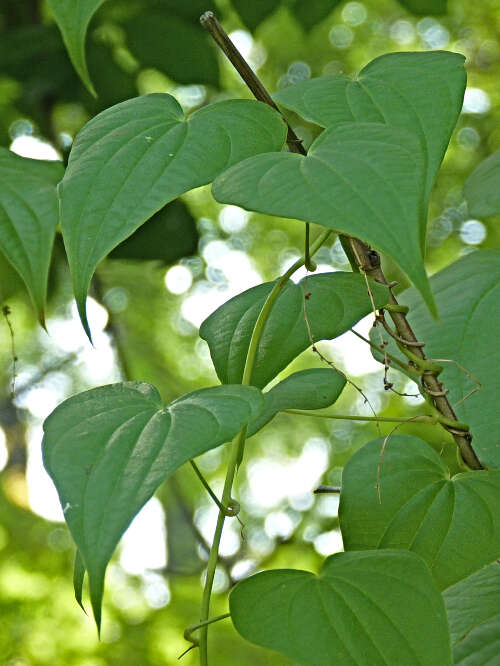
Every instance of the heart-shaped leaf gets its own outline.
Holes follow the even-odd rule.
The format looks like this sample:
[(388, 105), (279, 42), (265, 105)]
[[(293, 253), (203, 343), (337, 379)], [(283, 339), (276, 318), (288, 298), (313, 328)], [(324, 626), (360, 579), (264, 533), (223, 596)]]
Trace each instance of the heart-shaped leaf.
[[(299, 354), (312, 344), (306, 322), (306, 312), (314, 342), (339, 336), (372, 310), (364, 279), (360, 274), (336, 272), (314, 275), (303, 279), (297, 284), (289, 281), (279, 295), (265, 324), (257, 351), (251, 381), (252, 385), (262, 388), (292, 361)], [(200, 329), (200, 336), (208, 342), (212, 360), (221, 383), (241, 383), (250, 339), (259, 314), (274, 285), (273, 281), (259, 285), (244, 292), (229, 300), (205, 320)], [(371, 288), (376, 307), (380, 307), (387, 302), (387, 289), (373, 281)]]
[(61, 31), (63, 39), (72, 63), (81, 79), (91, 93), (96, 96), (88, 71), (85, 56), (85, 39), (88, 26), (92, 17), (99, 7), (103, 4), (104, 0), (47, 0), (48, 4)]
[(44, 324), (44, 314), (48, 274), (56, 228), (58, 223), (58, 206), (56, 192), (56, 186), (64, 174), (64, 168), (60, 162), (35, 160), (19, 156), (4, 148), (0, 148), (0, 178), (2, 185), (0, 189), (0, 249), (25, 282), (40, 321)]
[[(482, 464), (487, 467), (500, 468), (500, 411), (498, 407), (498, 396), (500, 389), (500, 348), (496, 341), (496, 333), (500, 326), (500, 312), (498, 305), (500, 294), (500, 250), (482, 250), (471, 253), (431, 277), (431, 283), (440, 315), (440, 321), (436, 322), (429, 316), (421, 299), (413, 288), (400, 294), (399, 300), (410, 307), (408, 319), (418, 339), (426, 343), (425, 351), (428, 358), (445, 359), (459, 363), (462, 369), (452, 362), (442, 364), (444, 369), (440, 377), (448, 390), (451, 404), (458, 403), (455, 410), (459, 419), (469, 425), (473, 436), (472, 445)], [(402, 356), (396, 346), (390, 343), (387, 349), (396, 356)], [(481, 383), (481, 388), (477, 392), (478, 384), (472, 377), (477, 378)], [(374, 342), (379, 344), (378, 337), (373, 337)]]
[(467, 201), (469, 212), (473, 215), (479, 217), (484, 217), (500, 213), (500, 150), (499, 150), (480, 163), (467, 179), (464, 186), (464, 195)]
[(417, 138), (405, 130), (377, 123), (344, 123), (324, 131), (312, 145), (307, 156), (290, 153), (267, 153), (248, 158), (224, 172), (214, 183), (212, 189), (215, 198), (220, 202), (236, 204), (250, 210), (317, 223), (363, 240), (391, 257), (409, 277), (423, 295), (430, 308), (434, 311), (434, 303), (423, 264), (421, 231), (424, 217), (423, 207), (424, 165), (421, 148)]
[(74, 291), (83, 325), (89, 335), (85, 309), (85, 301), (91, 277), (98, 262), (164, 205), (190, 189), (209, 183), (226, 167), (253, 154), (269, 150), (281, 150), (287, 129), (278, 113), (263, 103), (249, 100), (235, 100), (219, 102), (200, 109), (185, 119), (181, 107), (172, 96), (165, 94), (151, 94), (126, 101), (106, 110), (88, 122), (77, 136), (72, 148), (65, 177), (59, 188), (62, 230), (73, 280)]
[(337, 400), (345, 385), (346, 381), (345, 377), (334, 369), (319, 368), (303, 370), (290, 375), (267, 392), (263, 394), (264, 400), (264, 407), (256, 419), (249, 424), (247, 430), (247, 437), (253, 435), (271, 420), (280, 411), (288, 409), (295, 409), (316, 410), (330, 406)]
[(300, 570), (278, 570), (259, 573), (239, 583), (229, 595), (231, 617), (237, 631), (249, 641), (284, 654), (302, 666), (384, 666), (395, 664), (418, 666), (443, 666), (452, 664), (447, 622), (442, 599), (425, 563), (413, 553), (398, 551), (367, 551), (335, 554), (326, 560), (319, 576)]
[[(455, 665), (460, 663), (477, 666), (495, 663), (492, 657), (497, 657), (500, 652), (500, 565), (497, 561), (448, 589), (443, 594), (450, 627), (451, 641), (454, 648)], [(471, 655), (475, 656), (470, 662)]]
[[(125, 383), (100, 387), (71, 397), (56, 408), (44, 423), (43, 456), (45, 466), (56, 486), (66, 520), (89, 576), (90, 594), (96, 622), (100, 626), (102, 594), (106, 567), (121, 536), (135, 515), (153, 494), (163, 480), (188, 460), (231, 439), (245, 424), (256, 417), (264, 403), (259, 391), (253, 387), (227, 386), (203, 389), (184, 396), (164, 408), (156, 388), (144, 383)], [(81, 589), (81, 566), (77, 580)]]
[(351, 457), (344, 470), (339, 512), (340, 524), (346, 550), (382, 548), (404, 548), (419, 554), (427, 562), (440, 589), (445, 589), (498, 558), (500, 554), (500, 515), (498, 511), (498, 499), (500, 495), (500, 471), (478, 471), (459, 474), (450, 479), (450, 472), (435, 451), (419, 438), (401, 435), (396, 435), (388, 439), (383, 452), (383, 438), (371, 441)]
[[(424, 199), (427, 200), (460, 112), (466, 83), (464, 64), (465, 58), (460, 54), (441, 51), (433, 51), (422, 53), (393, 53), (380, 56), (368, 64), (354, 80), (345, 75), (325, 76), (297, 83), (276, 93), (273, 98), (280, 104), (296, 112), (308, 120), (325, 127), (330, 127), (341, 122), (358, 121), (382, 123), (409, 131), (419, 139), (423, 155), (425, 175)], [(436, 5), (436, 0), (426, 3)]]

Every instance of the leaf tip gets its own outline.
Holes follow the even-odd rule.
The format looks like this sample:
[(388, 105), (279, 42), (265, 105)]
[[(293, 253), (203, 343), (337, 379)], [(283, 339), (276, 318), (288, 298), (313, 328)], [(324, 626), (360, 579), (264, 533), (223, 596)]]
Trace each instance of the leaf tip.
[(83, 328), (91, 344), (93, 345), (93, 341), (87, 317), (86, 308), (86, 295), (82, 298), (77, 298), (77, 306), (80, 319)]
[(46, 332), (48, 333), (47, 327), (46, 325), (45, 312), (42, 310), (40, 310), (38, 314), (38, 319), (41, 326), (45, 331)]

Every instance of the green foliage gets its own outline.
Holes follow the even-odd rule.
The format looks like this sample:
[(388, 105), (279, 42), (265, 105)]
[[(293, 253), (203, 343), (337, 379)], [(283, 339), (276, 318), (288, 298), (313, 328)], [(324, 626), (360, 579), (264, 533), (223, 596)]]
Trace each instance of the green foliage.
[(0, 147), (0, 176), (2, 183), (0, 191), (0, 249), (25, 282), (40, 321), (44, 324), (47, 283), (53, 243), (58, 222), (58, 204), (56, 194), (56, 186), (64, 174), (64, 170), (59, 163), (24, 158)]
[[(175, 16), (166, 15), (164, 11), (143, 13), (126, 24), (126, 32), (128, 44), (132, 53), (146, 66), (153, 67), (165, 73), (179, 83), (188, 84), (192, 82), (207, 84), (218, 87), (219, 83), (219, 70), (215, 52), (209, 43), (206, 35), (200, 25), (194, 25)], [(182, 51), (183, 57), (178, 56)]]
[(388, 664), (400, 663), (431, 666), (452, 664), (443, 602), (424, 562), (413, 553), (390, 551), (342, 552), (330, 557), (324, 562), (320, 575), (298, 570), (275, 570), (257, 574), (238, 584), (230, 596), (231, 617), (241, 635), (252, 642), (279, 651), (305, 666)]
[(119, 259), (130, 259), (142, 261), (149, 260), (158, 260), (165, 264), (170, 264), (181, 258), (195, 253), (199, 238), (194, 219), (188, 208), (181, 200), (177, 199), (168, 204), (151, 217), (145, 224), (140, 227), (111, 251), (108, 257)]
[(104, 0), (74, 0), (69, 3), (65, 0), (48, 0), (48, 4), (60, 29), (71, 60), (78, 74), (90, 92), (96, 95), (88, 72), (85, 55), (85, 39), (88, 26), (92, 17), (99, 7), (103, 4)]
[[(217, 9), (212, 2), (155, 0), (7, 2), (0, 21), (0, 133), (4, 141), (29, 134), (49, 140), (68, 166), (31, 160), (0, 149), (0, 223), (2, 295), (16, 298), (14, 312), (5, 304), (4, 345), (12, 354), (3, 364), (6, 399), (0, 405), (0, 422), (8, 436), (10, 457), (0, 493), (4, 526), (0, 524), (0, 602), (11, 620), (0, 631), (0, 658), (7, 663), (108, 663), (171, 663), (183, 649), (182, 630), (198, 618), (189, 634), (200, 648), (184, 658), (208, 666), (207, 626), (228, 616), (226, 595), (212, 596), (213, 582), (227, 581), (231, 620), (209, 627), (218, 637), (216, 664), (301, 664), (313, 666), (383, 664), (452, 665), (494, 663), (500, 645), (498, 390), (498, 250), (482, 249), (459, 259), (461, 225), (468, 213), (482, 218), (500, 213), (498, 154), (498, 141), (494, 108), (484, 123), (470, 105), (460, 114), (466, 80), (462, 55), (444, 51), (380, 54), (381, 48), (430, 47), (447, 36), (457, 50), (468, 49), (472, 84), (479, 87), (495, 61), (490, 15), (479, 37), (459, 18), (465, 3), (442, 25), (427, 15), (446, 12), (446, 1), (408, 0), (344, 4), (333, 0), (294, 0), (223, 3), (228, 30), (261, 26), (262, 43), (249, 43), (253, 67), (280, 90), (275, 97), (310, 153), (293, 142), (283, 151), (287, 127), (278, 113), (259, 102), (226, 98), (244, 94), (197, 21), (201, 11)], [(167, 576), (172, 610), (148, 611), (139, 620), (116, 592), (118, 566), (108, 578), (116, 594), (107, 594), (102, 646), (85, 651), (92, 641), (82, 639), (73, 652), (52, 640), (57, 614), (71, 614), (69, 585), (52, 574), (61, 536), (59, 568), (67, 567), (76, 544), (73, 583), (76, 600), (83, 609), (86, 571), (95, 621), (100, 629), (105, 574), (113, 552), (135, 515), (156, 492), (166, 515), (168, 560), (159, 575)], [(337, 517), (303, 509), (302, 498), (265, 517), (243, 506), (239, 552), (228, 557), (221, 547), (225, 522), (240, 512), (232, 485), (251, 455), (240, 498), (250, 498), (258, 450), (285, 461), (319, 448), (317, 434), (335, 469), (310, 483), (338, 483), (344, 461), (339, 518), (345, 551), (326, 559), (318, 575), (321, 531), (338, 526)], [(24, 344), (27, 315), (17, 295), (23, 278), (42, 323), (48, 290), (48, 322), (69, 321), (67, 277), (57, 225), (57, 195), (61, 226), (81, 321), (90, 336), (85, 303), (94, 271), (93, 297), (105, 305), (109, 319), (102, 339), (110, 339), (124, 378), (155, 379), (168, 405), (150, 382), (125, 382), (87, 390), (79, 352), (62, 358), (35, 334), (33, 351)], [(56, 399), (73, 392), (44, 423), (43, 460), (57, 489), (71, 537), (36, 520), (23, 507), (23, 444), (29, 420), (16, 415), (38, 396), (31, 388), (60, 373), (67, 380)], [(342, 368), (305, 368), (309, 346), (325, 361), (322, 342), (345, 334), (370, 312), (377, 316), (371, 339), (385, 368), (378, 379), (388, 398), (372, 402), (364, 382), (350, 380)], [(206, 348), (194, 334), (189, 298), (233, 278), (218, 255), (237, 261), (249, 252), (266, 282), (236, 295), (209, 316), (200, 327), (215, 366), (205, 371)], [(290, 546), (263, 553), (261, 539), (280, 515), (295, 527), (277, 532)], [(193, 292), (182, 297), (164, 267), (177, 261)], [(408, 376), (416, 382), (425, 401), (414, 409), (400, 399)], [(289, 279), (302, 265), (315, 272), (309, 254), (336, 271), (307, 276), (296, 284)], [(207, 188), (190, 191), (211, 183), (215, 199), (286, 219), (276, 221), (218, 206)], [(207, 544), (203, 517), (213, 499), (219, 511), (212, 542)], [(242, 562), (274, 568), (237, 583)], [(355, 78), (341, 74), (288, 83), (319, 73), (353, 71), (373, 57)], [(14, 565), (11, 542), (17, 529), (27, 543)], [(339, 231), (353, 272), (339, 272), (348, 264), (328, 230)], [(310, 230), (301, 222), (315, 222), (327, 228), (308, 248)], [(301, 258), (279, 279), (273, 277), (300, 247)], [(277, 659), (240, 641), (236, 634), (279, 653)], [(435, 234), (452, 219), (447, 242), (437, 247)], [(402, 271), (415, 286), (395, 297)], [(495, 244), (494, 220), (484, 223), (488, 247)], [(404, 436), (384, 429), (390, 419), (413, 434)], [(461, 129), (438, 176), (457, 119)], [(201, 573), (204, 587), (201, 611), (193, 611)], [(375, 421), (380, 437), (362, 428), (354, 420)], [(44, 630), (32, 630), (29, 613), (45, 618)], [(16, 584), (30, 600), (30, 611), (14, 597)], [(113, 632), (126, 626), (126, 635), (107, 651)], [(469, 455), (470, 469), (455, 455), (454, 442)], [(15, 512), (4, 511), (4, 492), (14, 498)], [(22, 357), (21, 388), (16, 388), (19, 343)], [(353, 44), (347, 52), (329, 25)], [(427, 18), (414, 24), (400, 7)], [(352, 428), (337, 428), (330, 419), (347, 419)], [(314, 413), (337, 403), (345, 412)], [(126, 577), (137, 593), (145, 579)], [(22, 641), (31, 643), (29, 654), (15, 652)], [(232, 440), (227, 456), (215, 450)], [(280, 411), (287, 415), (262, 431)], [(304, 481), (314, 474), (304, 461)], [(215, 371), (223, 385), (210, 387)], [(465, 180), (477, 157), (484, 160)], [(425, 251), (433, 277), (427, 280)], [(280, 489), (261, 487), (264, 496)]]
[(276, 112), (257, 102), (238, 100), (225, 101), (201, 109), (185, 120), (180, 106), (171, 95), (154, 94), (128, 100), (99, 114), (84, 127), (75, 140), (65, 175), (59, 189), (61, 205), (61, 221), (66, 250), (73, 279), (74, 291), (83, 325), (90, 337), (85, 307), (85, 302), (91, 277), (97, 264), (118, 244), (167, 203), (187, 191), (211, 181), (225, 167), (254, 153), (282, 147), (285, 135), (285, 126)]
[[(425, 340), (428, 356), (442, 361), (443, 370), (440, 376), (449, 389), (451, 402), (457, 404), (456, 410), (459, 419), (469, 424), (474, 434), (474, 449), (485, 466), (498, 469), (500, 465), (497, 430), (500, 425), (500, 416), (498, 405), (500, 351), (497, 345), (492, 345), (491, 333), (500, 326), (500, 318), (497, 306), (500, 286), (500, 252), (496, 250), (486, 250), (469, 254), (432, 277), (431, 282), (441, 320), (437, 322), (426, 313), (424, 305), (415, 290), (408, 290), (401, 295), (401, 301), (410, 307), (409, 319), (418, 338)], [(403, 358), (394, 344), (387, 348)], [(378, 343), (378, 336), (372, 333), (372, 339)]]
[(500, 151), (497, 151), (482, 162), (479, 165), (471, 174), (466, 181), (464, 187), (464, 195), (467, 201), (469, 210), (471, 214), (479, 217), (483, 217), (500, 213), (500, 192), (498, 186), (500, 179)]
[[(461, 109), (466, 82), (464, 66), (464, 57), (459, 54), (446, 52), (428, 52), (424, 53), (397, 53), (384, 55), (367, 64), (354, 80), (344, 75), (319, 77), (284, 89), (274, 95), (275, 100), (286, 108), (293, 110), (306, 119), (328, 129), (346, 121), (380, 123), (409, 131), (420, 142), (424, 176), (423, 200), (426, 209), (430, 193)], [(422, 248), (425, 240), (426, 217), (420, 219)]]
[(220, 176), (213, 184), (213, 193), (216, 200), (268, 214), (313, 222), (346, 234), (359, 237), (391, 257), (410, 278), (420, 291), (433, 312), (435, 308), (422, 261), (422, 226), (423, 215), (422, 196), (424, 183), (423, 162), (417, 138), (408, 132), (378, 123), (344, 123), (325, 130), (312, 145), (306, 157), (291, 153), (266, 153), (240, 162)]
[(437, 453), (422, 440), (404, 435), (395, 435), (389, 438), (373, 440), (351, 457), (344, 470), (339, 518), (346, 550), (382, 548), (399, 548), (411, 550), (425, 559), (440, 589), (445, 589), (496, 559), (500, 550), (500, 522), (496, 508), (500, 487), (500, 471), (467, 472), (450, 477), (450, 472)]
[(446, 13), (447, 9), (447, 0), (398, 0), (407, 10), (417, 15), (442, 15)]
[[(258, 348), (250, 383), (260, 388), (264, 387), (299, 354), (316, 341), (335, 338), (351, 328), (360, 319), (371, 311), (371, 305), (363, 278), (355, 273), (336, 273), (315, 275), (303, 279), (297, 284), (288, 281), (279, 296), (266, 322)], [(213, 363), (219, 378), (223, 384), (241, 382), (250, 341), (254, 327), (260, 312), (273, 287), (273, 283), (266, 283), (248, 290), (228, 301), (205, 320), (200, 328), (200, 336), (208, 342)], [(374, 300), (379, 307), (387, 302), (387, 289), (373, 283)], [(304, 297), (306, 293), (311, 294), (305, 302)]]
[(345, 377), (336, 371), (324, 368), (310, 369), (293, 373), (264, 394), (264, 406), (257, 419), (249, 423), (247, 434), (248, 438), (254, 434), (272, 420), (278, 412), (289, 409), (299, 409), (314, 410), (327, 407), (335, 403), (346, 383)]
[(126, 383), (105, 386), (76, 395), (62, 403), (45, 422), (43, 446), (44, 463), (57, 488), (66, 520), (81, 556), (75, 565), (76, 596), (81, 600), (82, 562), (89, 576), (90, 595), (96, 623), (100, 628), (102, 599), (106, 567), (121, 536), (134, 516), (166, 478), (188, 460), (231, 439), (242, 427), (256, 416), (262, 407), (262, 396), (255, 388), (235, 386), (215, 387), (188, 394), (164, 408), (156, 388), (144, 383)]
[[(455, 663), (467, 663), (467, 658), (473, 659), (473, 663), (485, 663), (498, 654), (500, 611), (500, 566), (499, 562), (494, 562), (447, 589), (443, 595), (450, 626), (451, 640), (454, 650), (454, 657)], [(480, 662), (473, 655), (479, 655)]]

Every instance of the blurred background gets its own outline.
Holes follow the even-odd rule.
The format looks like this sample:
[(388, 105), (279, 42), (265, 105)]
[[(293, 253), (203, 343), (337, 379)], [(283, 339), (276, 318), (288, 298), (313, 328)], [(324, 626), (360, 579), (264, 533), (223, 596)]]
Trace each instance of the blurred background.
[[(188, 465), (178, 471), (143, 509), (127, 531), (108, 570), (101, 643), (92, 622), (74, 603), (72, 585), (73, 547), (55, 491), (41, 464), (41, 423), (60, 401), (78, 391), (123, 379), (147, 381), (158, 387), (166, 403), (186, 392), (217, 383), (206, 343), (197, 336), (199, 323), (229, 297), (282, 273), (302, 252), (303, 223), (258, 215), (214, 202), (208, 188), (199, 188), (164, 208), (100, 264), (94, 277), (88, 307), (95, 347), (90, 346), (78, 321), (61, 240), (57, 238), (50, 275), (47, 333), (39, 327), (20, 278), (0, 255), (0, 306), (8, 305), (12, 314), (0, 318), (0, 664), (11, 666), (173, 665), (188, 646), (183, 637), (184, 628), (198, 620), (203, 574), (217, 510)], [(246, 88), (198, 24), (199, 14), (211, 8), (270, 91), (322, 74), (355, 73), (376, 56), (393, 51), (447, 49), (467, 56), (468, 85), (463, 110), (433, 193), (429, 213), (427, 267), (432, 274), (466, 253), (499, 245), (499, 218), (471, 219), (462, 197), (463, 180), (482, 159), (500, 148), (500, 9), (497, 0), (362, 0), (107, 0), (93, 17), (87, 37), (87, 62), (99, 98), (91, 98), (74, 72), (46, 3), (38, 0), (0, 0), (0, 144), (23, 156), (66, 161), (75, 134), (94, 114), (124, 99), (156, 91), (174, 94), (187, 113), (220, 99), (250, 97)], [(226, 521), (211, 615), (227, 612), (227, 591), (234, 582), (260, 568), (295, 567), (317, 571), (323, 557), (343, 548), (337, 520), (338, 495), (313, 495), (319, 483), (339, 485), (343, 464), (357, 448), (380, 433), (372, 424), (281, 415), (247, 444), (245, 465), (238, 478), (238, 495), (242, 503), (241, 522)], [(333, 409), (348, 414), (415, 415), (423, 408), (414, 386), (395, 370), (390, 373), (395, 392), (383, 391), (383, 369), (372, 359), (367, 346), (349, 332), (334, 342), (318, 346), (369, 398), (371, 408), (351, 385)], [(209, 638), (217, 666), (292, 664), (288, 659), (243, 643), (226, 620), (212, 627)], [(227, 455), (223, 446), (200, 457), (199, 466), (217, 493), (221, 492)], [(409, 423), (399, 430), (425, 437), (453, 463), (455, 450), (443, 433)], [(348, 269), (346, 258), (337, 241), (321, 249), (316, 258), (320, 270)], [(290, 114), (290, 123), (308, 147), (318, 130)], [(321, 361), (309, 349), (294, 363), (293, 368), (318, 367)], [(405, 287), (404, 278), (388, 263), (387, 274)], [(198, 663), (195, 650), (179, 662), (187, 666)], [(356, 327), (365, 335), (370, 327), (369, 318)]]

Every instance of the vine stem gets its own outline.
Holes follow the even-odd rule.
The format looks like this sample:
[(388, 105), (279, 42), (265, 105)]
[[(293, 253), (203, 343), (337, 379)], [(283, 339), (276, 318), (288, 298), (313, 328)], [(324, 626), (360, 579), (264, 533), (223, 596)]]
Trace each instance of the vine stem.
[[(268, 92), (229, 38), (213, 13), (209, 10), (200, 17), (201, 24), (209, 33), (233, 65), (256, 98), (277, 110), (284, 120), (288, 128), (287, 143), (290, 150), (305, 156), (307, 152)], [(381, 267), (379, 254), (359, 239), (339, 234), (339, 237), (354, 270), (363, 272), (376, 281), (389, 287), (390, 305), (398, 307), (398, 303), (387, 280)], [(456, 415), (436, 372), (428, 371), (422, 375), (422, 384), (434, 406), (450, 424), (457, 421)], [(404, 312), (393, 309), (388, 311), (399, 335), (408, 344), (404, 345), (423, 361), (427, 359), (421, 347), (415, 347), (417, 340)], [(446, 425), (443, 420), (443, 427), (452, 435), (465, 463), (472, 469), (483, 469), (471, 445), (472, 436), (450, 425)]]
[[(233, 501), (231, 496), (233, 484), (238, 466), (242, 460), (247, 430), (246, 425), (236, 436), (232, 442), (224, 486), (221, 501), (222, 506), (219, 510), (216, 526), (207, 564), (206, 576), (202, 600), (200, 626), (200, 666), (208, 666), (208, 623), (211, 595), (218, 558), (219, 548), (228, 507)], [(241, 385), (250, 385), (259, 343), (266, 323), (272, 308), (281, 291), (293, 273), (303, 266), (305, 262), (305, 257), (296, 261), (275, 283), (262, 308), (254, 326), (248, 350)], [(314, 255), (317, 250), (323, 245), (333, 232), (329, 230), (320, 235), (310, 247), (310, 256)]]
[[(307, 410), (293, 409), (285, 409), (283, 413), (332, 419), (343, 420), (396, 423), (404, 423), (409, 421), (409, 417), (387, 417), (352, 415), (336, 414), (317, 412)], [(435, 424), (439, 422), (439, 417), (430, 415), (420, 415), (413, 418), (411, 422), (414, 423)]]

